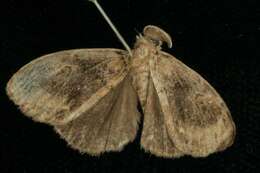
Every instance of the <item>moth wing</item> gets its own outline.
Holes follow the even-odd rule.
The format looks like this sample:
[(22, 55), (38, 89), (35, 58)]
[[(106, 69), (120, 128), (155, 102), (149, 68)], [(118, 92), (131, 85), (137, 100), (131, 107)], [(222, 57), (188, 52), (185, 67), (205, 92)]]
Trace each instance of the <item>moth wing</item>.
[(48, 123), (53, 125), (60, 124), (64, 124), (78, 117), (96, 104), (101, 99), (120, 83), (125, 77), (127, 73), (126, 65), (124, 61), (124, 56), (126, 56), (126, 51), (115, 49), (75, 49), (71, 50), (61, 51), (43, 56), (34, 60), (20, 69), (9, 81), (7, 85), (7, 94), (19, 107), (24, 114), (36, 121)]
[(197, 73), (169, 54), (162, 52), (155, 60), (151, 59), (150, 62), (150, 68), (152, 77), (162, 108), (168, 133), (177, 149), (178, 149), (185, 154), (194, 156), (195, 157), (204, 157), (214, 152), (223, 150), (233, 143), (235, 135), (235, 126), (227, 106), (219, 95), (211, 85)]
[(151, 153), (161, 157), (179, 157), (183, 155), (183, 153), (176, 148), (173, 142), (172, 142), (167, 130), (165, 122), (165, 118), (162, 111), (159, 99), (152, 80), (150, 76), (150, 78), (148, 86), (146, 103), (144, 104), (145, 108), (143, 108), (144, 112), (144, 119), (141, 140), (141, 146), (147, 151), (151, 152)]
[(140, 115), (137, 109), (137, 97), (135, 92), (131, 84), (129, 74), (125, 79), (100, 100), (97, 104), (77, 118), (64, 125), (56, 125), (55, 128), (58, 133), (68, 142), (71, 147), (76, 149), (82, 152), (87, 153), (93, 155), (98, 155), (103, 152), (108, 151), (118, 151), (122, 149), (124, 145), (131, 141), (135, 138), (138, 127), (138, 122), (140, 118)]

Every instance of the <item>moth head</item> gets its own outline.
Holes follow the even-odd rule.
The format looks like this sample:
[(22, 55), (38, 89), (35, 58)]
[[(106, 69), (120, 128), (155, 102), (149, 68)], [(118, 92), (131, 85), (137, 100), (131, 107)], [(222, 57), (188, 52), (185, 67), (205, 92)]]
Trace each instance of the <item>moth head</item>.
[(155, 45), (157, 46), (161, 46), (163, 42), (166, 42), (169, 48), (173, 47), (172, 46), (172, 40), (170, 36), (170, 35), (160, 28), (156, 26), (150, 25), (149, 25), (144, 28), (143, 33), (144, 37)]

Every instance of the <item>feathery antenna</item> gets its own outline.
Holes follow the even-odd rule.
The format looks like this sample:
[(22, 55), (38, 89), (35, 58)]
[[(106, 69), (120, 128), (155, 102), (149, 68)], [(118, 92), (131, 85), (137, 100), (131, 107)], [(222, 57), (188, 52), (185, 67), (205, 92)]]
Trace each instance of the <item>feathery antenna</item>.
[(113, 30), (120, 41), (129, 53), (131, 57), (132, 55), (132, 53), (130, 48), (124, 39), (116, 28), (115, 26), (109, 18), (103, 9), (99, 4), (97, 1), (98, 0), (88, 0), (92, 2), (93, 2), (102, 15), (108, 23), (112, 29)]

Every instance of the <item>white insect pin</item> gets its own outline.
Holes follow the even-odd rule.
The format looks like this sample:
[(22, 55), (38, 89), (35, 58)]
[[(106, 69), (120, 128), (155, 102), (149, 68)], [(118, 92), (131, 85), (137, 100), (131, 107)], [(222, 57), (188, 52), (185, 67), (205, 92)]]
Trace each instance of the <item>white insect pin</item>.
[(124, 46), (126, 50), (102, 48), (92, 49), (81, 49), (67, 50), (45, 55), (34, 60), (23, 67), (10, 79), (7, 85), (7, 94), (19, 107), (24, 114), (36, 121), (50, 124), (68, 143), (72, 147), (83, 153), (87, 153), (91, 155), (98, 155), (107, 151), (121, 151), (124, 146), (135, 138), (138, 128), (141, 115), (136, 107), (139, 101), (143, 109), (144, 119), (141, 140), (141, 145), (144, 150), (160, 157), (179, 157), (185, 155), (190, 155), (194, 157), (205, 157), (212, 153), (224, 150), (233, 143), (236, 129), (228, 108), (222, 99), (212, 86), (197, 73), (169, 54), (161, 50), (162, 43), (167, 42), (168, 48), (172, 46), (171, 36), (158, 27), (149, 25), (144, 28), (143, 35), (138, 35), (133, 49), (130, 48), (96, 0), (91, 0), (99, 10)]

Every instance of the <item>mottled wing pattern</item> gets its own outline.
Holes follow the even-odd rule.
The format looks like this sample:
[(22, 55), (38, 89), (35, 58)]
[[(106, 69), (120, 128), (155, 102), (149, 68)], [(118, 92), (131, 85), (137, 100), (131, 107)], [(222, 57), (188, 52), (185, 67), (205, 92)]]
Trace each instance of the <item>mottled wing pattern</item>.
[(174, 144), (169, 136), (168, 132), (166, 128), (165, 119), (163, 114), (158, 96), (154, 86), (154, 84), (150, 77), (149, 83), (148, 86), (148, 94), (144, 110), (145, 110), (144, 115), (144, 120), (142, 133), (141, 140), (141, 144), (144, 149), (158, 156), (165, 157), (179, 157), (183, 155), (174, 145)]
[(43, 56), (34, 60), (20, 69), (10, 80), (7, 85), (7, 93), (12, 100), (17, 104), (23, 113), (37, 121), (48, 123), (53, 125), (58, 124), (64, 124), (78, 117), (92, 107), (112, 89), (124, 79), (127, 73), (127, 67), (124, 60), (124, 56), (126, 56), (126, 51), (115, 49), (76, 49), (74, 50), (61, 51)]
[(56, 125), (55, 128), (58, 133), (68, 142), (71, 147), (77, 149), (81, 152), (85, 152), (94, 155), (98, 155), (105, 151), (117, 151), (122, 149), (124, 145), (131, 141), (135, 138), (138, 127), (138, 122), (140, 117), (139, 113), (137, 109), (137, 97), (135, 92), (131, 84), (129, 74), (122, 82), (113, 89), (104, 97), (93, 107), (87, 111), (83, 113), (80, 117), (64, 125)]
[(159, 97), (160, 104), (163, 112), (168, 133), (177, 149), (178, 149), (185, 154), (194, 156), (195, 157), (204, 157), (214, 152), (223, 150), (232, 144), (235, 136), (235, 127), (229, 111), (227, 107), (222, 99), (209, 83), (194, 71), (172, 56), (166, 53), (161, 53), (158, 57), (150, 60), (150, 66), (152, 78)]

